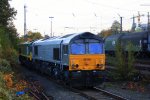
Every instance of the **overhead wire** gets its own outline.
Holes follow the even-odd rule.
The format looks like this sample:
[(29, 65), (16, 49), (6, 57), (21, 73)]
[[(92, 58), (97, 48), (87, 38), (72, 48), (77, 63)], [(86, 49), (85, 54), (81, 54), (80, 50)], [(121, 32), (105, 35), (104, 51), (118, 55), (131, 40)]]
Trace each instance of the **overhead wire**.
[(140, 10), (131, 10), (118, 7), (116, 7), (104, 4), (101, 4), (97, 2), (95, 2), (88, 0), (83, 0), (86, 2), (94, 5), (101, 6), (106, 7), (104, 8), (109, 8), (118, 10), (129, 11), (134, 11), (138, 12), (138, 11), (142, 12), (146, 12), (148, 11)]

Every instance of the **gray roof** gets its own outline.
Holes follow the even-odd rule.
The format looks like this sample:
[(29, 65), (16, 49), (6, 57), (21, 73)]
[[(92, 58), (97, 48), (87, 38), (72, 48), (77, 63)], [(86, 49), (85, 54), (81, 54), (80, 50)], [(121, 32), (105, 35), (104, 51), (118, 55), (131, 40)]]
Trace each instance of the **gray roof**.
[(93, 37), (99, 39), (97, 40), (102, 40), (102, 39), (95, 35), (89, 32), (85, 32), (81, 33), (77, 33), (71, 34), (64, 35), (66, 36), (51, 38), (43, 40), (45, 39), (37, 41), (36, 41), (32, 44), (37, 45), (41, 45), (56, 44), (60, 44), (62, 42), (64, 44), (68, 44), (75, 39), (80, 38), (78, 37), (86, 38), (87, 35), (89, 35), (88, 38), (92, 38)]

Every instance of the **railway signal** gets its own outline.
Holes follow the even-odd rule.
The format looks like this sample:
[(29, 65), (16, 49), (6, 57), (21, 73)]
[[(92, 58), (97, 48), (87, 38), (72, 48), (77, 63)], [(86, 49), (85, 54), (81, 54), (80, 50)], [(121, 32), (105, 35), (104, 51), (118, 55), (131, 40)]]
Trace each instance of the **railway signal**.
[(142, 26), (141, 25), (141, 22), (140, 21), (142, 16), (144, 16), (144, 14), (140, 15), (140, 13), (139, 11), (137, 16), (132, 15), (134, 16), (130, 18), (133, 19), (132, 28), (131, 30), (134, 32), (136, 27), (135, 18), (139, 19), (138, 20), (138, 27)]

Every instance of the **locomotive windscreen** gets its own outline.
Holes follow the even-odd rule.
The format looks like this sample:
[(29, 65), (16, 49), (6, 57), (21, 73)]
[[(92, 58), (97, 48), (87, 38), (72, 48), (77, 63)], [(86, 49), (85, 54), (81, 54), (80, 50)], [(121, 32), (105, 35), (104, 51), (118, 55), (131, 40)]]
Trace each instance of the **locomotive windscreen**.
[(71, 53), (74, 54), (85, 54), (85, 44), (81, 43), (74, 43), (76, 44), (72, 44), (71, 47)]
[(89, 54), (102, 54), (103, 52), (103, 48), (102, 50), (103, 47), (102, 43), (89, 43)]
[(102, 54), (103, 52), (103, 47), (102, 43), (85, 43), (87, 44), (79, 43), (75, 43), (71, 45), (71, 54)]

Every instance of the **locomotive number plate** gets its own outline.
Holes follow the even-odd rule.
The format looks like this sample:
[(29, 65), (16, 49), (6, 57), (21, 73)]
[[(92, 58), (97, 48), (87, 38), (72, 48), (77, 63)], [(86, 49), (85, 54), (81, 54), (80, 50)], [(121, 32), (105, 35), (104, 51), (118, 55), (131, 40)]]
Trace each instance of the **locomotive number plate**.
[(82, 60), (86, 61), (90, 61), (92, 59), (89, 58), (85, 58)]

